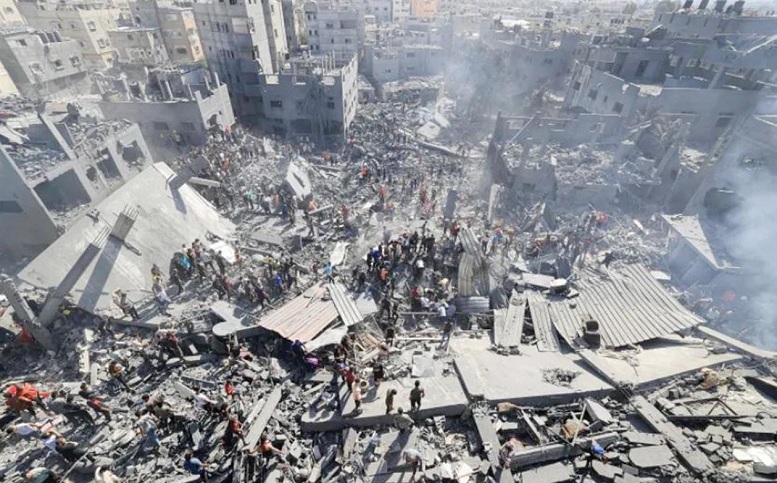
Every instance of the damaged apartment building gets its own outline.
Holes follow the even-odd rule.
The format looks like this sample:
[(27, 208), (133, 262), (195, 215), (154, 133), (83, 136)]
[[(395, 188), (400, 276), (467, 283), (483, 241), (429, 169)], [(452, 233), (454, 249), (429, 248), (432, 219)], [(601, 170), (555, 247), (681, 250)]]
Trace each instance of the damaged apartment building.
[[(674, 14), (656, 15), (652, 30), (626, 29), (626, 34), (607, 39), (594, 37), (590, 43), (583, 44), (576, 50), (577, 58), (565, 102), (568, 107), (595, 113), (614, 113), (633, 121), (639, 113), (662, 112), (693, 121), (689, 135), (692, 141), (707, 141), (718, 138), (738, 114), (743, 115), (755, 106), (774, 76), (772, 69), (777, 55), (771, 46), (774, 41), (761, 34), (734, 34), (720, 30), (717, 35), (709, 38), (699, 38), (690, 31), (686, 33), (690, 38), (682, 37), (684, 31), (677, 31), (675, 36), (665, 25)], [(689, 20), (697, 17), (715, 25), (723, 25), (728, 16), (711, 12), (687, 14)], [(777, 21), (772, 17), (766, 18), (748, 17), (740, 20), (757, 24), (768, 23), (777, 29)]]
[(2, 89), (2, 93), (14, 93), (14, 89), (22, 95), (31, 98), (43, 98), (54, 95), (73, 95), (89, 93), (91, 85), (79, 46), (76, 40), (63, 38), (57, 30), (37, 30), (30, 27), (16, 26), (14, 27), (0, 27), (0, 60), (8, 74), (9, 80), (15, 87), (11, 88), (9, 83)]
[(153, 161), (138, 126), (128, 121), (103, 121), (81, 114), (76, 105), (50, 104), (46, 110), (39, 110), (24, 101), (10, 101), (3, 104), (4, 114), (0, 128), (0, 173), (3, 180), (3, 189), (0, 195), (0, 223), (6, 230), (7, 236), (2, 237), (1, 248), (5, 255), (20, 257), (35, 255), (52, 243), (76, 216), (103, 199)]
[(449, 26), (432, 22), (423, 22), (416, 20), (408, 20), (402, 29), (385, 28), (377, 29), (365, 39), (364, 58), (361, 70), (379, 91), (384, 84), (402, 81), (412, 78), (438, 76), (442, 74), (448, 59), (451, 37), (451, 30)]
[(227, 85), (221, 82), (218, 76), (203, 68), (156, 68), (142, 78), (131, 80), (123, 74), (113, 78), (101, 78), (98, 82), (103, 98), (99, 105), (105, 119), (128, 120), (138, 125), (155, 158), (161, 160), (164, 155), (190, 145), (205, 145), (210, 131), (224, 132), (236, 124)]

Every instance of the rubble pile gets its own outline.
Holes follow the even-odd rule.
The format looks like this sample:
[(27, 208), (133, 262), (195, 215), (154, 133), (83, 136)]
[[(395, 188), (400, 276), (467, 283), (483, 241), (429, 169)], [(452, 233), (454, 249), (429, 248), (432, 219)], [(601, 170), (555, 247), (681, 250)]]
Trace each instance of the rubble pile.
[[(489, 149), (446, 99), (427, 102), (416, 96), (362, 106), (345, 145), (326, 149), (305, 142), (290, 144), (237, 129), (212, 135), (207, 145), (184, 152), (168, 185), (188, 183), (210, 202), (214, 217), (228, 218), (236, 228), (228, 238), (206, 233), (172, 248), (166, 260), (154, 260), (143, 295), (130, 297), (119, 287), (104, 287), (116, 306), (101, 314), (90, 313), (74, 292), (52, 313), (43, 289), (18, 292), (3, 320), (21, 343), (34, 344), (37, 330), (48, 330), (59, 348), (48, 352), (13, 343), (3, 351), (6, 443), (0, 451), (0, 476), (12, 481), (53, 475), (53, 480), (270, 481), (386, 481), (410, 475), (428, 480), (552, 482), (591, 477), (599, 481), (736, 481), (743, 473), (753, 478), (777, 473), (775, 384), (768, 359), (722, 338), (716, 346), (704, 340), (721, 336), (698, 328), (701, 322), (656, 281), (629, 284), (627, 267), (648, 275), (662, 268), (666, 234), (650, 205), (635, 209), (617, 204), (566, 206), (563, 199), (529, 196), (516, 206), (506, 193), (513, 181), (504, 179), (484, 196), (480, 186)], [(509, 146), (507, 156), (553, 161), (559, 183), (640, 183), (624, 174), (608, 148), (566, 148)], [(418, 133), (439, 130), (432, 140)]]

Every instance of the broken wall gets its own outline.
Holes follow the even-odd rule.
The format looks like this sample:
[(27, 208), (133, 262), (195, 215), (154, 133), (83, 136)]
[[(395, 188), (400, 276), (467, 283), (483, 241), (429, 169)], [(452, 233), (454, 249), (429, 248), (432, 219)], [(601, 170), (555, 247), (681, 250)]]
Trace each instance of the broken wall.
[(4, 147), (0, 146), (0, 178), (3, 183), (0, 193), (0, 225), (4, 234), (0, 238), (0, 251), (5, 256), (16, 258), (33, 256), (39, 253), (58, 237), (58, 232), (56, 224), (33, 189), (28, 186), (23, 176), (7, 153)]

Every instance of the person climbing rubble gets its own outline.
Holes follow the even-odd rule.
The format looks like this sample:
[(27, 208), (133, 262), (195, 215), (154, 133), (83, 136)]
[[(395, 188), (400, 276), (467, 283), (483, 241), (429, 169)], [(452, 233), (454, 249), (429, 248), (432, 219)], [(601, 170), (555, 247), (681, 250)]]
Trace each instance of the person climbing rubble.
[(114, 304), (120, 308), (125, 316), (130, 316), (132, 320), (136, 320), (141, 319), (133, 303), (129, 299), (126, 293), (119, 289), (114, 290), (113, 300)]

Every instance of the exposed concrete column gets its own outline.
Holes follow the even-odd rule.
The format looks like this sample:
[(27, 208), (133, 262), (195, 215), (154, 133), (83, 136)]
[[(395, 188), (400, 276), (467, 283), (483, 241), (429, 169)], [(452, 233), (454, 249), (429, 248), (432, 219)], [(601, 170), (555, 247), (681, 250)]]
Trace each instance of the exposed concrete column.
[(709, 84), (707, 88), (708, 89), (712, 89), (716, 88), (722, 77), (726, 71), (726, 67), (720, 67), (720, 68), (716, 73), (712, 80)]
[(54, 319), (60, 306), (67, 295), (104, 246), (108, 236), (108, 227), (105, 227), (92, 242), (88, 245), (60, 283), (49, 295), (38, 319), (40, 324), (44, 327), (49, 325)]
[(24, 329), (43, 347), (48, 350), (56, 350), (57, 346), (51, 333), (45, 327), (41, 326), (19, 293), (12, 279), (4, 274), (0, 276), (0, 290), (7, 298), (14, 309), (17, 319)]

